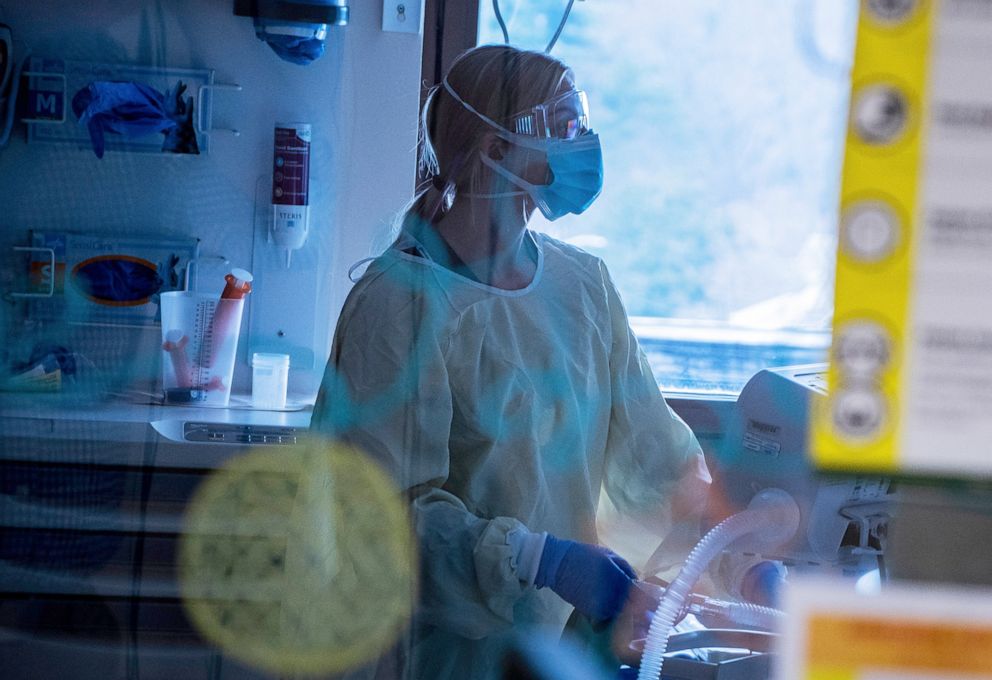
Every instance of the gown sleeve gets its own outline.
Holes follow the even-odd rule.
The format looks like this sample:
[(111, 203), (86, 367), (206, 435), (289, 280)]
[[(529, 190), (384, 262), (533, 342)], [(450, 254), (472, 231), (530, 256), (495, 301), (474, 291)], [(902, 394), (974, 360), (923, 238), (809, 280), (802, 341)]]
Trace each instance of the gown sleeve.
[(426, 623), (453, 631), (466, 638), (481, 638), (513, 624), (513, 607), (529, 587), (518, 569), (517, 556), (507, 534), (526, 528), (518, 521), (509, 517), (483, 518), (471, 513), (460, 499), (442, 488), (449, 474), (449, 436), (453, 411), (445, 359), (450, 314), (441, 313), (446, 301), (418, 293), (386, 294), (367, 287), (362, 291), (352, 290), (338, 323), (333, 346), (314, 410), (312, 431), (354, 446), (383, 466), (410, 499), (412, 520), (420, 551), (419, 600), (418, 616)]
[[(698, 441), (689, 427), (667, 404), (657, 384), (650, 366), (631, 328), (619, 294), (604, 264), (599, 262), (606, 292), (611, 328), (610, 366), (611, 380), (611, 411), (607, 441), (604, 487), (619, 511), (628, 515), (650, 516), (673, 511), (676, 515), (699, 510), (695, 499), (705, 499), (705, 493), (711, 480)], [(693, 508), (677, 507), (672, 505), (697, 505)]]

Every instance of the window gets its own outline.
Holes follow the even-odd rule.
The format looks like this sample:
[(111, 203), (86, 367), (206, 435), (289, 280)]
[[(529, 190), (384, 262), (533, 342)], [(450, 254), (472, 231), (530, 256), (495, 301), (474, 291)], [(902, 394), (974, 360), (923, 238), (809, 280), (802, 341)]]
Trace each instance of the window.
[[(601, 198), (584, 214), (548, 223), (537, 213), (532, 226), (603, 256), (623, 296), (633, 324), (664, 389), (736, 393), (751, 374), (765, 366), (825, 361), (832, 307), (835, 227), (857, 0), (609, 0), (577, 1), (553, 53), (571, 66), (590, 101), (592, 126), (602, 137), (607, 180)], [(500, 7), (514, 45), (542, 51), (560, 22), (567, 0), (501, 0)], [(490, 0), (481, 0), (479, 43), (503, 42)]]

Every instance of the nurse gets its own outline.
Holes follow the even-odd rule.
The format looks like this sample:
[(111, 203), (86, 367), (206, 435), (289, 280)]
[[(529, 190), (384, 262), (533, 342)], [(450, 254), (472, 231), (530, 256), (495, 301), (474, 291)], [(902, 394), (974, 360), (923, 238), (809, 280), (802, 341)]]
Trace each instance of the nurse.
[(567, 66), (549, 55), (502, 46), (482, 46), (461, 55), (428, 98), (423, 111), (421, 171), (432, 179), (404, 215), (398, 237), (357, 282), (344, 305), (313, 420), (316, 431), (359, 448), (385, 467), (408, 495), (420, 550), (419, 600), (404, 671), (410, 678), (498, 678), (500, 654), (515, 626), (538, 625), (560, 631), (573, 607), (595, 622), (611, 620), (622, 609), (636, 573), (626, 561), (596, 542), (596, 508), (602, 487), (620, 511), (648, 518), (684, 516), (698, 510), (710, 479), (694, 434), (667, 405), (630, 328), (621, 299), (601, 259), (526, 227), (536, 209), (550, 219), (584, 211), (601, 192), (603, 172), (599, 137), (590, 129), (586, 98)]

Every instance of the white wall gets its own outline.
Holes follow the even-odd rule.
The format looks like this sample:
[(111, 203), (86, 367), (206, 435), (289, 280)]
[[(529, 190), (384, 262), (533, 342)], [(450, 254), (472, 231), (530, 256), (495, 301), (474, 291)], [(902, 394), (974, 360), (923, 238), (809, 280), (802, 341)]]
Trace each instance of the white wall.
[[(30, 229), (129, 234), (179, 234), (199, 236), (204, 254), (223, 254), (233, 265), (253, 269), (258, 281), (243, 329), (235, 387), (246, 390), (251, 373), (244, 361), (249, 346), (285, 349), (299, 359), (291, 377), (291, 391), (313, 393), (319, 380), (337, 313), (350, 285), (346, 275), (349, 264), (369, 253), (370, 245), (413, 191), (421, 52), (421, 36), (381, 32), (381, 3), (352, 0), (350, 25), (332, 29), (325, 57), (306, 67), (285, 63), (255, 37), (250, 19), (233, 16), (233, 0), (90, 0), (80, 4), (54, 0), (2, 0), (0, 19), (13, 26), (17, 58), (29, 48), (33, 54), (79, 60), (215, 69), (217, 82), (237, 82), (244, 87), (241, 93), (216, 95), (214, 124), (238, 127), (241, 137), (214, 133), (208, 156), (182, 157), (108, 152), (101, 161), (90, 151), (26, 143), (22, 126), (6, 149), (0, 150), (0, 246), (25, 243)], [(294, 255), (292, 269), (283, 269), (280, 255), (255, 233), (256, 188), (261, 188), (260, 206), (264, 209), (269, 191), (273, 127), (275, 121), (306, 121), (313, 124), (310, 242)], [(205, 261), (199, 280), (204, 291), (222, 287), (223, 265)], [(6, 256), (0, 287), (8, 291), (20, 276)], [(18, 309), (4, 304), (4, 320), (16, 319)]]

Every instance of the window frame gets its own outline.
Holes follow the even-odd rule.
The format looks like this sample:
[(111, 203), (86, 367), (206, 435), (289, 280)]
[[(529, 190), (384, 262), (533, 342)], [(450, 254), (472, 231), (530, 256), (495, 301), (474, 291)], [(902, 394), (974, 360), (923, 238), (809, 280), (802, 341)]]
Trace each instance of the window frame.
[(430, 88), (439, 83), (443, 75), (458, 55), (467, 50), (477, 46), (479, 33), (480, 2), (466, 2), (462, 0), (426, 0), (422, 57), (421, 98), (421, 110)]
[[(426, 0), (422, 63), (421, 111), (431, 87), (439, 83), (443, 75), (459, 54), (478, 45), (482, 0), (466, 2), (462, 0)], [(714, 412), (702, 419), (712, 426), (724, 419), (726, 406), (736, 401), (737, 394), (700, 392), (696, 389), (666, 389), (666, 395), (678, 402), (682, 411), (691, 403), (709, 403)], [(753, 335), (789, 335), (804, 336), (794, 349), (807, 349), (820, 344), (829, 353), (831, 330), (804, 332), (798, 329), (777, 331), (756, 329), (752, 332), (744, 332), (747, 337), (735, 339), (718, 338), (715, 344), (746, 345), (754, 343)], [(631, 325), (643, 346), (649, 347), (658, 328), (665, 325), (665, 317), (631, 318)], [(711, 338), (699, 344), (710, 344), (715, 341)], [(708, 324), (700, 322), (701, 329)], [(727, 334), (716, 332), (717, 337)], [(774, 346), (769, 340), (768, 347)]]

